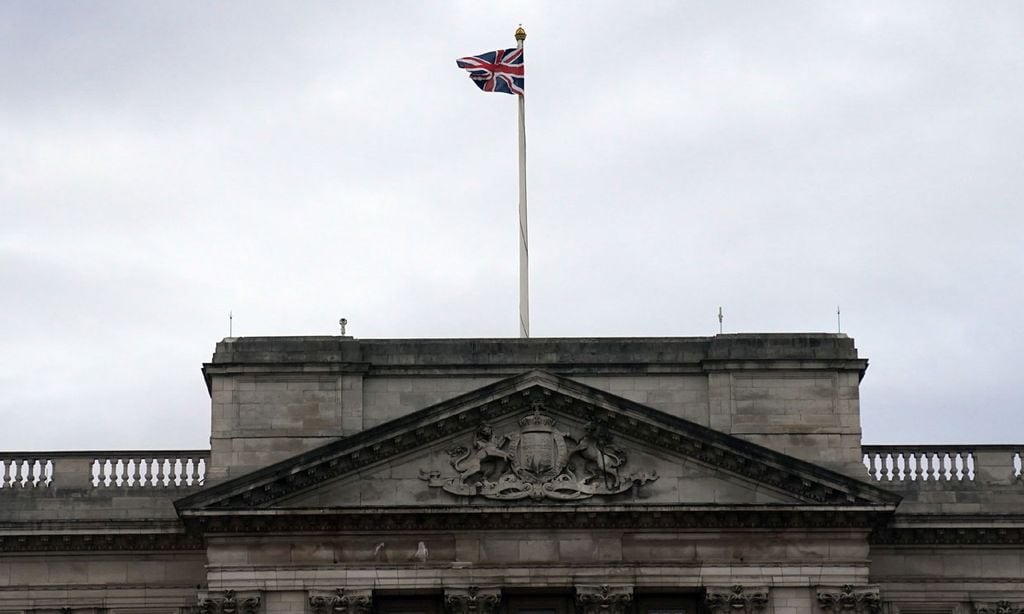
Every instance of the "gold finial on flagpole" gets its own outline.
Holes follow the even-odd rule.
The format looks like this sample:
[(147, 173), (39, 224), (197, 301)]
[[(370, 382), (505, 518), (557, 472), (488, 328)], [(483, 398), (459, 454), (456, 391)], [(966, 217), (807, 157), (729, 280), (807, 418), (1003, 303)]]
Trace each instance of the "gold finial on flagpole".
[(521, 23), (515, 32), (515, 39), (518, 41), (524, 41), (526, 38), (526, 31), (523, 29)]

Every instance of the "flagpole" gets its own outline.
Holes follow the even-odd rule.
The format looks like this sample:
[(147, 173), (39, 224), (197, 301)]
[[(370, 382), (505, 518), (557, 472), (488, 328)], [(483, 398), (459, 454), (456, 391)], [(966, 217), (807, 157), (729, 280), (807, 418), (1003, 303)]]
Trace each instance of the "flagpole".
[[(526, 159), (525, 114), (525, 95), (518, 95), (518, 122), (519, 202), (518, 208), (519, 222), (519, 304), (520, 338), (529, 338), (529, 274), (528, 251), (527, 214)], [(526, 35), (525, 30), (520, 26), (515, 33), (518, 50), (523, 48)]]

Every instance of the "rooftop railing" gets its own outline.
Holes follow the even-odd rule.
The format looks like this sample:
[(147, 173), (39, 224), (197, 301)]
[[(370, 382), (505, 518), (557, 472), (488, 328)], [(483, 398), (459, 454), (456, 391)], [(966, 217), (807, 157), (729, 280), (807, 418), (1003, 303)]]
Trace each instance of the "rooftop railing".
[[(204, 483), (210, 456), (209, 450), (131, 451), (72, 452), (0, 452), (0, 490), (63, 488), (108, 488), (148, 489), (201, 487)], [(862, 447), (863, 461), (868, 478), (880, 482), (980, 482), (1003, 483), (1024, 481), (1024, 444), (1016, 445), (870, 445)]]
[(863, 461), (870, 479), (881, 482), (945, 482), (976, 481), (989, 483), (1010, 482), (1022, 479), (1022, 456), (1024, 444), (1014, 445), (871, 445), (862, 447)]
[(61, 452), (0, 452), (0, 490), (63, 488), (104, 488), (157, 489), (198, 487), (204, 484), (210, 457), (209, 450), (147, 450), (143, 451)]

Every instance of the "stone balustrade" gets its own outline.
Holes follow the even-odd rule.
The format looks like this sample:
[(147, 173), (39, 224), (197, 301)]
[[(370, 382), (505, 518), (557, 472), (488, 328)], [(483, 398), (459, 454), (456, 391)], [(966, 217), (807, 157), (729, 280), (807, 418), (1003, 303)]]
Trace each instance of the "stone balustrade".
[[(207, 450), (60, 452), (0, 452), (0, 491), (6, 490), (59, 487), (98, 488), (173, 488), (203, 486), (211, 453)], [(1024, 444), (1016, 445), (870, 445), (862, 447), (864, 465), (869, 479), (880, 482), (980, 482), (1001, 483), (1024, 482)]]
[(1024, 444), (1011, 445), (871, 445), (862, 447), (863, 461), (870, 479), (881, 482), (962, 482), (1007, 483), (1022, 480), (1022, 455), (1024, 451)]
[(209, 450), (147, 450), (141, 451), (63, 452), (0, 452), (0, 492), (30, 489), (69, 488), (114, 488), (145, 489), (198, 487), (203, 485), (210, 459)]

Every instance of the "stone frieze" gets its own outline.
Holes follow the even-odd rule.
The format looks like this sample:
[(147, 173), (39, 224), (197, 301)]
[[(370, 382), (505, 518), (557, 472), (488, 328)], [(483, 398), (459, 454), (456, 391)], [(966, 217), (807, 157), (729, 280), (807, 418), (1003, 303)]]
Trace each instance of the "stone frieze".
[(841, 587), (819, 587), (817, 591), (817, 601), (820, 609), (825, 612), (833, 614), (876, 614), (881, 611), (880, 589), (876, 586), (855, 587), (848, 584)]
[(747, 588), (741, 585), (733, 585), (727, 588), (707, 587), (706, 592), (705, 602), (711, 614), (754, 614), (762, 611), (767, 607), (769, 599), (769, 589), (765, 587)]
[(313, 614), (369, 614), (372, 604), (372, 589), (354, 589), (338, 588), (331, 592), (311, 591), (308, 600)]
[(259, 614), (261, 605), (261, 597), (257, 594), (237, 595), (234, 590), (226, 590), (222, 592), (208, 592), (200, 595), (196, 609), (201, 614)]
[(584, 614), (625, 614), (630, 611), (633, 598), (633, 586), (627, 586), (605, 585), (576, 585), (576, 602)]
[(1003, 600), (995, 602), (974, 602), (974, 608), (976, 614), (1024, 614), (1024, 604)]
[(588, 423), (581, 434), (572, 434), (556, 428), (556, 420), (535, 404), (533, 412), (519, 419), (519, 429), (497, 437), (491, 425), (483, 424), (477, 429), (472, 444), (455, 447), (450, 452), (450, 463), (457, 476), (445, 479), (438, 470), (421, 470), (421, 476), (429, 485), (459, 496), (477, 496), (496, 500), (545, 499), (568, 501), (618, 494), (658, 478), (653, 472), (628, 472), (626, 452), (615, 445), (606, 428), (595, 421)]
[(466, 588), (446, 588), (444, 594), (444, 602), (446, 611), (450, 614), (496, 614), (501, 600), (501, 592), (499, 588), (483, 588), (476, 586), (470, 586)]

